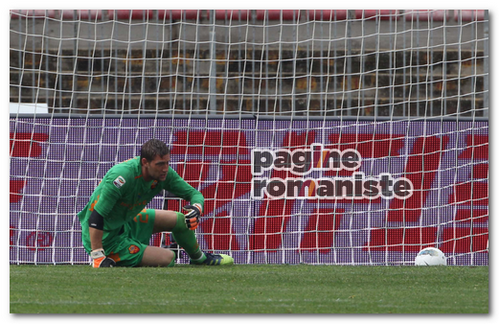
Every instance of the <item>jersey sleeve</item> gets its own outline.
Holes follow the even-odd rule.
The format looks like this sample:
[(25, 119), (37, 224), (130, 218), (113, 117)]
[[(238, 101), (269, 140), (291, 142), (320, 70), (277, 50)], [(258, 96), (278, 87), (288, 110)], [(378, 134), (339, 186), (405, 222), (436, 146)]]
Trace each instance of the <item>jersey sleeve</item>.
[(122, 175), (114, 170), (110, 170), (109, 172), (102, 181), (100, 185), (101, 187), (98, 201), (94, 208), (101, 215), (105, 218), (113, 217), (110, 214), (111, 211), (116, 204), (122, 197), (124, 195), (124, 191), (127, 190), (127, 180), (126, 182), (127, 175), (125, 174)]
[(179, 197), (193, 204), (199, 204), (204, 207), (204, 196), (199, 191), (194, 188), (176, 173), (176, 171), (169, 167), (167, 178), (163, 183), (163, 189), (174, 195)]

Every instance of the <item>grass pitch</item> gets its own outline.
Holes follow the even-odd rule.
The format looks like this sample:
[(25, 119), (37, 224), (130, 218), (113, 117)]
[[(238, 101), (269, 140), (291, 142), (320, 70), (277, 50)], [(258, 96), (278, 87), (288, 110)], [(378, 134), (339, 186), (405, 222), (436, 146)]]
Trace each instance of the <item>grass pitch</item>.
[(489, 313), (489, 267), (477, 267), (352, 266), (272, 265), (238, 265), (226, 267), (199, 267), (187, 265), (177, 265), (173, 268), (119, 268), (93, 269), (88, 266), (18, 266), (10, 265), (10, 313), (228, 313), (232, 314), (251, 313), (271, 313), (275, 314), (298, 313), (341, 313), (345, 314), (392, 313)]

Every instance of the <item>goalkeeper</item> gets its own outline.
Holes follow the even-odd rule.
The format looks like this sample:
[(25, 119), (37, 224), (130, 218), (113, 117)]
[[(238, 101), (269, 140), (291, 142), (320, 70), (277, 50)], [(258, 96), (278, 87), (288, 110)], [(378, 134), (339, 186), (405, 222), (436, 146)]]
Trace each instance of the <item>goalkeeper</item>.
[[(174, 252), (168, 249), (148, 245), (153, 234), (166, 231), (171, 232), (175, 240), (188, 254), (192, 264), (203, 265), (216, 265), (233, 264), (233, 258), (227, 255), (206, 253), (200, 250), (194, 231), (197, 226), (203, 210), (204, 197), (177, 174), (169, 165), (170, 159), (170, 150), (161, 140), (152, 139), (143, 144), (140, 157), (136, 157), (116, 165), (109, 170), (91, 196), (90, 201), (78, 215), (82, 229), (82, 239), (85, 250), (91, 256), (93, 268), (120, 266), (132, 267), (139, 266), (173, 266), (176, 256)], [(191, 203), (184, 207), (186, 214), (165, 210), (143, 209), (163, 189)]]

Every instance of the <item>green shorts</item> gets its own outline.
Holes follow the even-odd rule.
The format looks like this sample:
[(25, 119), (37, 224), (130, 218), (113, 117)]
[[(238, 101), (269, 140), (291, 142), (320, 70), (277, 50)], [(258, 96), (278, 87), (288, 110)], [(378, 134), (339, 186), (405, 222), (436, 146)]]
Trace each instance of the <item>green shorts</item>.
[(145, 209), (140, 213), (131, 221), (124, 225), (123, 230), (116, 238), (113, 238), (113, 243), (105, 249), (109, 257), (116, 261), (117, 266), (132, 267), (139, 266), (142, 260), (143, 254), (146, 248), (150, 244), (150, 240), (152, 236), (155, 217), (155, 209)]

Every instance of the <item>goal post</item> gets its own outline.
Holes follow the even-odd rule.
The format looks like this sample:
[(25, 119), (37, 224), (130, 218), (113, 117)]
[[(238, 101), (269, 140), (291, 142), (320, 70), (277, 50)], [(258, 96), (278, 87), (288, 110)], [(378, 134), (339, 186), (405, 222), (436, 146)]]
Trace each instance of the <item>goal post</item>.
[[(141, 144), (154, 136), (171, 146), (172, 168), (205, 196), (205, 213), (196, 232), (202, 249), (231, 254), (237, 263), (389, 265), (412, 265), (417, 251), (432, 245), (441, 249), (451, 265), (488, 265), (489, 201), (489, 16), (484, 10), (10, 10), (10, 213), (10, 264), (86, 264), (89, 260), (81, 244), (81, 229), (76, 213), (83, 209), (95, 187), (111, 166), (139, 154)], [(183, 202), (165, 192), (151, 201), (150, 208), (181, 210)], [(153, 236), (151, 245), (168, 244), (168, 234)]]

